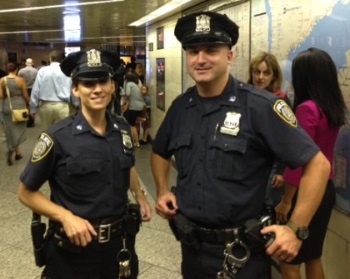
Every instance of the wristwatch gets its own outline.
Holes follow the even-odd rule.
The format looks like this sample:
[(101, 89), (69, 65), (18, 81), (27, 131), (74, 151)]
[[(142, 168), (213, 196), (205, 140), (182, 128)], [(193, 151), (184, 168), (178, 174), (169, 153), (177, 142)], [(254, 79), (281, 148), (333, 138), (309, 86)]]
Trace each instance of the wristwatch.
[(298, 239), (302, 241), (307, 239), (309, 235), (309, 229), (306, 227), (300, 227), (296, 225), (296, 224), (291, 221), (288, 221), (287, 226), (292, 229), (295, 233)]

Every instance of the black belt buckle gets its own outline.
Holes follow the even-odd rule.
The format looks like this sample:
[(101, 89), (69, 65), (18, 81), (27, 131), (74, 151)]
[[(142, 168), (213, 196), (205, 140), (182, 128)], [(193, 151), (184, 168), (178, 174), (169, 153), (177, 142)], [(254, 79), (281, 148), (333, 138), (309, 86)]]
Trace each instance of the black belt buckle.
[(110, 241), (111, 231), (111, 224), (100, 224), (98, 228), (98, 242), (101, 243), (105, 243)]

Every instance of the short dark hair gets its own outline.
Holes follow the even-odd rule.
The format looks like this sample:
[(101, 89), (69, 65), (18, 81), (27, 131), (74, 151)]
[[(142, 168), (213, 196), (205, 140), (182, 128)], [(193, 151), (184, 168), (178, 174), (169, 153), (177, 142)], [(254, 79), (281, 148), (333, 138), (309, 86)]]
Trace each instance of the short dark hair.
[(54, 50), (50, 52), (50, 60), (53, 62), (62, 62), (64, 60), (65, 56), (64, 52), (59, 50)]
[(18, 63), (14, 62), (8, 62), (7, 67), (7, 72), (14, 72), (17, 68), (18, 70)]

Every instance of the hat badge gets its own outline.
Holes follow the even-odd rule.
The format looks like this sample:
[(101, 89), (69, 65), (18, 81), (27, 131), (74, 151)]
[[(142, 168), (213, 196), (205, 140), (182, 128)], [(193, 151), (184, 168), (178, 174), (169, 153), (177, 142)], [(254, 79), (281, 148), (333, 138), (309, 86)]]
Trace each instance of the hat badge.
[(203, 14), (196, 17), (196, 32), (206, 32), (210, 31), (210, 20), (211, 20), (210, 16)]
[(101, 57), (101, 52), (97, 50), (93, 49), (87, 51), (87, 66), (90, 67), (100, 67), (102, 66)]

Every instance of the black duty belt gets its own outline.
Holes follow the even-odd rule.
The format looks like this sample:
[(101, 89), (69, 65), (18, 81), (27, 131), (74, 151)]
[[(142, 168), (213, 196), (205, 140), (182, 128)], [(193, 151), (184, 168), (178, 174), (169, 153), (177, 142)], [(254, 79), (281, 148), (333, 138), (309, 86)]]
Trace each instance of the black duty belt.
[(112, 237), (116, 235), (121, 235), (123, 231), (123, 227), (124, 221), (123, 217), (117, 216), (116, 217), (98, 218), (100, 219), (89, 220), (89, 221), (94, 228), (98, 234), (96, 238), (99, 243), (104, 243), (109, 242)]
[[(90, 220), (88, 220), (94, 228), (97, 233), (96, 239), (98, 243), (104, 243), (108, 242), (115, 236), (121, 235), (124, 230), (124, 218), (119, 216), (113, 217), (101, 218)], [(52, 232), (58, 236), (65, 238), (67, 237), (61, 224), (56, 222), (51, 221), (50, 227), (52, 228)]]
[(206, 242), (218, 244), (224, 244), (231, 240), (231, 242), (235, 239), (240, 238), (238, 239), (243, 239), (245, 234), (244, 232), (244, 228), (243, 226), (241, 227), (225, 229), (209, 229), (200, 227), (196, 227), (196, 231), (201, 241)]

